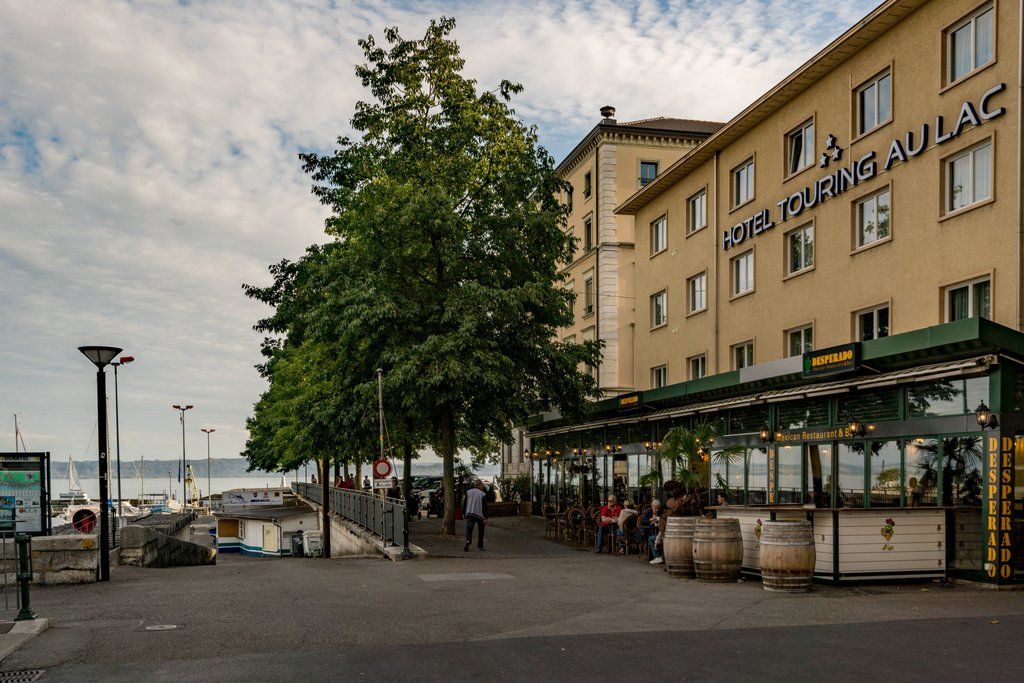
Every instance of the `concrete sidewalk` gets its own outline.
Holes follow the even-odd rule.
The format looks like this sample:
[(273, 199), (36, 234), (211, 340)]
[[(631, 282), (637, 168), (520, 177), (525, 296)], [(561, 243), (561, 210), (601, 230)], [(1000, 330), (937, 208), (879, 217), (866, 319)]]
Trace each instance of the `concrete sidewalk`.
[(543, 538), (545, 523), (544, 519), (529, 517), (497, 517), (487, 520), (484, 538), (486, 551), (478, 552), (476, 531), (469, 552), (464, 552), (466, 521), (456, 520), (456, 533), (453, 538), (441, 535), (442, 522), (438, 517), (420, 520), (412, 519), (410, 523), (410, 539), (427, 552), (429, 557), (471, 558), (475, 559), (494, 558), (551, 558), (571, 556), (576, 553), (573, 548)]

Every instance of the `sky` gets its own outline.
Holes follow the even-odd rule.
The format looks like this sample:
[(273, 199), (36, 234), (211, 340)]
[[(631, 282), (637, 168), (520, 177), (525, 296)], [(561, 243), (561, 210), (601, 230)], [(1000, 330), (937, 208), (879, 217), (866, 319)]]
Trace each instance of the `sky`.
[(521, 120), (538, 126), (541, 142), (559, 160), (598, 122), (601, 105), (615, 105), (620, 122), (660, 115), (726, 121), (875, 7), (875, 0), (649, 0), (418, 2), (125, 0), (0, 0), (0, 452), (14, 449), (14, 412), (29, 451), (50, 451), (55, 458), (95, 458), (95, 371), (76, 347), (87, 344), (117, 345), (136, 360), (118, 371), (122, 458), (173, 458), (181, 451), (181, 427), (173, 403), (193, 404), (185, 425), (189, 456), (205, 455), (204, 427), (213, 427), (213, 457), (238, 456), (246, 441), (245, 420), (265, 386), (253, 367), (258, 362), (260, 337), (250, 327), (269, 310), (243, 297), (242, 283), (268, 283), (267, 266), (323, 240), (324, 209), (311, 194), (297, 157), (302, 150), (329, 151), (338, 135), (352, 135), (349, 123), (356, 102), (367, 97), (352, 70), (363, 59), (356, 40), (396, 24), (407, 38), (422, 34), (430, 18), (453, 15), (468, 74), (487, 90), (506, 78), (526, 88), (513, 104)]

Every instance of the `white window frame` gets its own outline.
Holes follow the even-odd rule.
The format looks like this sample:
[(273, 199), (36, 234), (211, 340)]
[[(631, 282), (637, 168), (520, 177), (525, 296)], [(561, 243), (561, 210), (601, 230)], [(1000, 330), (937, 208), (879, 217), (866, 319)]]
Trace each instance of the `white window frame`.
[[(652, 389), (661, 388), (668, 385), (667, 368), (667, 364), (662, 364), (657, 366), (652, 367), (650, 371), (651, 375), (651, 383), (650, 385)], [(657, 379), (660, 375), (660, 381)]]
[(593, 177), (591, 171), (587, 171), (584, 175), (584, 181), (583, 193), (585, 198), (589, 198), (591, 196), (593, 188)]
[[(732, 362), (732, 370), (737, 370), (754, 365), (754, 343), (752, 339), (733, 345), (730, 350), (730, 354)], [(739, 361), (739, 352), (743, 351), (744, 363), (741, 365)]]
[[(854, 101), (857, 137), (862, 136), (890, 122), (893, 117), (893, 89), (892, 68), (886, 68), (856, 88)], [(860, 102), (865, 93), (873, 86), (875, 87), (874, 104), (875, 123), (870, 128), (864, 126), (863, 108)], [(881, 118), (880, 105), (881, 99), (878, 95), (881, 89), (881, 80), (888, 78), (889, 106), (888, 116), (884, 119)]]
[[(960, 212), (992, 199), (994, 195), (994, 147), (992, 137), (951, 155), (943, 160), (944, 192), (944, 209), (947, 214)], [(966, 157), (969, 158), (968, 165), (969, 178), (965, 185), (969, 190), (968, 201), (961, 206), (954, 208), (953, 169), (954, 163)], [(977, 172), (977, 155), (982, 149), (987, 149), (988, 153), (987, 171), (989, 175), (988, 180), (988, 195), (980, 198), (974, 196), (975, 190), (975, 180)]]
[[(707, 376), (707, 353), (702, 353), (687, 358), (688, 380), (696, 380)], [(698, 374), (694, 372), (695, 364), (700, 368), (701, 372)]]
[[(785, 234), (784, 246), (785, 256), (785, 271), (787, 276), (799, 274), (813, 269), (815, 264), (814, 259), (814, 236), (815, 238), (814, 222), (811, 221)], [(796, 235), (801, 235), (801, 267), (792, 269), (790, 242)], [(806, 252), (808, 244), (806, 238), (809, 230), (811, 254), (810, 263), (806, 265), (807, 257)]]
[[(861, 316), (869, 313), (873, 314), (872, 318), (874, 326), (872, 340), (883, 338), (892, 336), (893, 322), (891, 307), (889, 302), (858, 310), (854, 312), (855, 326), (855, 341), (864, 341), (863, 336), (863, 331), (861, 327)], [(888, 315), (889, 319), (887, 332), (882, 338), (878, 334), (878, 310), (888, 310)]]
[[(994, 2), (989, 2), (944, 31), (944, 46), (946, 57), (945, 70), (944, 74), (946, 83), (950, 85), (962, 81), (988, 65), (994, 63), (997, 57), (997, 20)], [(954, 76), (955, 51), (953, 41), (955, 32), (970, 25), (970, 41), (971, 67), (966, 71), (958, 76)], [(982, 63), (977, 63), (977, 35), (978, 19), (988, 12), (992, 12), (992, 35), (991, 39), (992, 51), (990, 59)]]
[[(666, 325), (668, 321), (667, 298), (667, 290), (663, 289), (655, 293), (650, 296), (650, 328), (653, 329), (662, 327)], [(661, 307), (662, 319), (659, 321), (656, 316), (656, 303), (659, 296), (661, 300)]]
[[(813, 324), (809, 324), (790, 329), (786, 331), (786, 343), (785, 352), (787, 357), (792, 357), (814, 349), (814, 328)], [(801, 352), (797, 354), (792, 354), (792, 343), (794, 335), (799, 335)], [(810, 340), (807, 339), (810, 335)]]
[[(730, 290), (734, 298), (754, 291), (756, 286), (755, 279), (755, 271), (754, 250), (750, 249), (732, 258), (730, 262)], [(748, 277), (748, 286), (744, 289), (740, 289), (739, 265), (741, 261), (747, 258), (749, 256), (750, 262)]]
[(593, 216), (587, 216), (583, 222), (583, 230), (584, 234), (583, 245), (584, 252), (587, 252), (594, 248), (594, 241), (593, 220)]
[(754, 157), (750, 157), (733, 169), (730, 175), (731, 179), (731, 192), (732, 208), (735, 209), (755, 199), (756, 187), (755, 161)]
[(944, 322), (952, 322), (951, 311), (951, 295), (953, 291), (964, 288), (968, 289), (968, 313), (967, 318), (978, 317), (978, 311), (975, 310), (975, 287), (980, 284), (984, 283), (988, 285), (989, 293), (989, 313), (988, 318), (991, 318), (992, 312), (992, 284), (990, 275), (986, 275), (974, 279), (946, 286), (943, 291)]
[[(872, 245), (890, 240), (892, 236), (892, 208), (893, 204), (891, 186), (886, 186), (854, 202), (854, 241), (855, 249), (861, 249)], [(868, 241), (863, 240), (865, 226), (863, 220), (865, 207), (869, 203), (873, 205), (875, 219), (874, 224), (875, 239)], [(887, 234), (883, 237), (878, 237), (879, 213), (879, 200), (883, 195), (887, 195), (887, 209), (888, 213)]]
[(667, 216), (663, 215), (651, 222), (650, 227), (651, 253), (652, 257), (663, 252), (667, 249)]
[[(785, 139), (785, 177), (790, 177), (814, 165), (816, 160), (815, 139), (815, 124), (814, 119), (810, 118), (786, 134)], [(795, 159), (793, 147), (794, 141), (799, 138), (801, 145), (801, 159)]]
[[(687, 302), (688, 314), (701, 312), (707, 310), (707, 271), (704, 271), (687, 279)], [(700, 301), (701, 305), (699, 307), (695, 306), (695, 287), (699, 281), (702, 285), (700, 290)]]
[(703, 188), (687, 199), (687, 234), (692, 234), (707, 226), (707, 189)]

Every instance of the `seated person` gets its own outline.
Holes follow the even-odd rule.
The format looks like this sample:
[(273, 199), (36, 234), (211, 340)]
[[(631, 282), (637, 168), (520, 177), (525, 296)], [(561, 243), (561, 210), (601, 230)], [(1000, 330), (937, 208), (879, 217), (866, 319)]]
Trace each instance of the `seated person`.
[(597, 540), (595, 552), (600, 553), (603, 548), (605, 536), (608, 534), (610, 525), (617, 523), (620, 514), (623, 508), (619, 506), (615, 495), (611, 495), (608, 499), (607, 504), (601, 507), (599, 514)]
[(617, 523), (616, 536), (620, 538), (624, 537), (628, 519), (639, 515), (639, 511), (635, 507), (633, 503), (630, 499), (626, 499), (617, 519)]
[(661, 546), (660, 537), (660, 526), (663, 509), (660, 501), (656, 499), (652, 501), (651, 507), (644, 514), (641, 520), (639, 532), (641, 536), (641, 540), (649, 545), (652, 557), (651, 564), (660, 564), (664, 562)]

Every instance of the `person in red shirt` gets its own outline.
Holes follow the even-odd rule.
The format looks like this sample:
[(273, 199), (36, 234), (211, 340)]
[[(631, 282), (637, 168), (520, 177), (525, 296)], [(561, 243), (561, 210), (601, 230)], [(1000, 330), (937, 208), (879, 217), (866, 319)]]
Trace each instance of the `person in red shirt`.
[(617, 519), (623, 508), (618, 503), (615, 495), (610, 495), (606, 504), (600, 508), (596, 551), (598, 553), (602, 552), (605, 537), (609, 536), (609, 543), (611, 543), (611, 536), (612, 530), (609, 526), (617, 523)]

